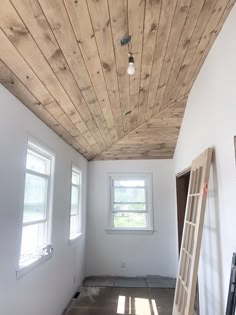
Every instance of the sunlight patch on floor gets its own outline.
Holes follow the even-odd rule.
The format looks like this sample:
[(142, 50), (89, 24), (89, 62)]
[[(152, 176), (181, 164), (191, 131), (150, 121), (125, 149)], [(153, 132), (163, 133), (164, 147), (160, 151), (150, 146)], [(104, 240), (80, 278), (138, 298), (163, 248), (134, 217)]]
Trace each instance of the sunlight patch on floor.
[(124, 296), (119, 296), (118, 298), (117, 313), (118, 314), (125, 314), (125, 303), (126, 297)]
[(149, 300), (144, 298), (135, 298), (135, 315), (151, 315), (150, 304), (149, 305)]
[(158, 315), (157, 307), (156, 302), (153, 298), (151, 301), (153, 310), (153, 314), (156, 315)]
[(121, 294), (118, 298), (117, 310), (117, 314), (125, 315), (126, 314), (132, 314), (132, 305), (134, 309), (134, 311), (133, 309), (135, 315), (158, 315), (158, 312), (156, 302), (154, 299), (150, 300), (146, 298), (136, 298), (138, 297), (133, 298), (133, 306), (132, 303), (132, 297), (128, 297), (128, 301), (126, 301), (126, 296), (121, 296)]

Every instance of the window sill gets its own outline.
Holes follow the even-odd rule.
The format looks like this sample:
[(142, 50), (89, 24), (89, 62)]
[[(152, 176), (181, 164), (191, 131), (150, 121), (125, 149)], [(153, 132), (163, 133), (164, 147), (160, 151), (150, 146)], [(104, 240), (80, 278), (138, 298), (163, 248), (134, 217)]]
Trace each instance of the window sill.
[(106, 231), (109, 234), (138, 234), (147, 235), (151, 235), (155, 232), (154, 231), (153, 229), (123, 229), (111, 228), (107, 228)]
[(80, 237), (81, 237), (83, 233), (82, 232), (75, 235), (71, 238), (69, 240), (69, 245), (71, 245), (76, 244), (76, 243)]
[(53, 252), (51, 252), (43, 256), (38, 257), (40, 258), (35, 258), (32, 262), (24, 266), (19, 266), (17, 270), (16, 271), (16, 279), (20, 279), (21, 278), (30, 272), (35, 268), (41, 264), (47, 261), (52, 258)]

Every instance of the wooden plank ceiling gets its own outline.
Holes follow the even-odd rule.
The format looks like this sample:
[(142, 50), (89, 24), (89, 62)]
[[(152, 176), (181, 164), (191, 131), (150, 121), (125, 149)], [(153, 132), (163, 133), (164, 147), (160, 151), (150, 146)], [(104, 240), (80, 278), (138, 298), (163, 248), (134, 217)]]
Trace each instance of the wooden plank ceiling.
[[(172, 158), (174, 151), (188, 96), (194, 81), (215, 39), (236, 0), (78, 0), (0, 0), (0, 82), (61, 137), (85, 157), (89, 160), (110, 159), (119, 159)], [(121, 38), (128, 34), (132, 35), (132, 50), (134, 54), (136, 71), (132, 77), (127, 74), (127, 48), (120, 45)]]

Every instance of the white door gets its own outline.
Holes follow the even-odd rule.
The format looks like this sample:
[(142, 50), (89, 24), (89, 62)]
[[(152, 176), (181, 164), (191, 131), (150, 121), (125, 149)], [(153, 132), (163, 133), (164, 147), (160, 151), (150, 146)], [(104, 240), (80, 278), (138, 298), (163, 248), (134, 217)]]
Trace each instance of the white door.
[(207, 188), (210, 170), (213, 149), (210, 148), (206, 150), (192, 162), (191, 168), (190, 181), (186, 209), (182, 243), (181, 247), (179, 264), (173, 309), (172, 315), (193, 315), (197, 278), (198, 268), (202, 234), (204, 220), (205, 208), (207, 193)]

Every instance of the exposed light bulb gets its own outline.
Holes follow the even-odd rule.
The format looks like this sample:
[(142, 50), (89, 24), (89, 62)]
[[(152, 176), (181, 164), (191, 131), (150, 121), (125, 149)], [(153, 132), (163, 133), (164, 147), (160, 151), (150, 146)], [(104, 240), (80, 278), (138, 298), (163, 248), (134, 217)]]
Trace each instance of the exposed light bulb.
[(132, 55), (130, 56), (129, 57), (129, 62), (127, 70), (127, 72), (129, 75), (133, 75), (135, 72), (134, 59)]

